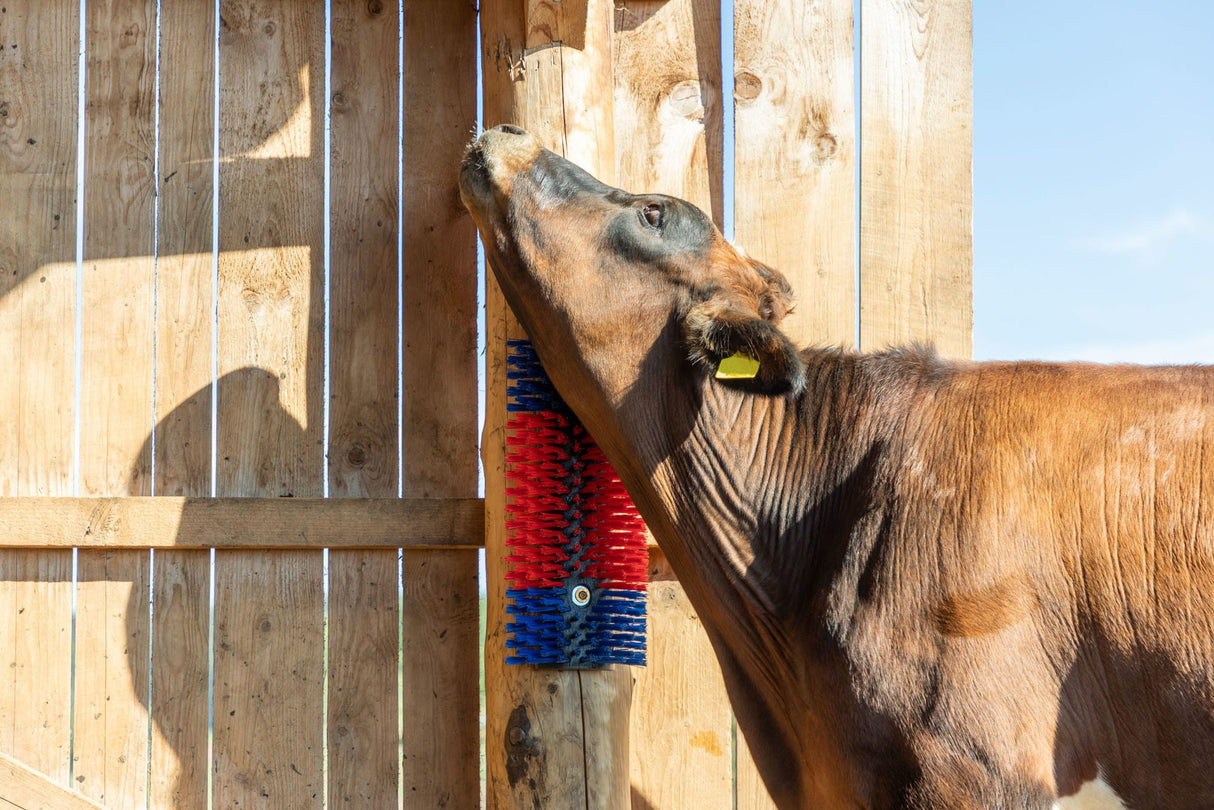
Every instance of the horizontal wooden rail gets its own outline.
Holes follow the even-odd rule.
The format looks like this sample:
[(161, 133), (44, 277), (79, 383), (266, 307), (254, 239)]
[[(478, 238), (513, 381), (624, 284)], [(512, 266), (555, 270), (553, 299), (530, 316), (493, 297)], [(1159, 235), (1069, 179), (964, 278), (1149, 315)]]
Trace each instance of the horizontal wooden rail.
[(484, 534), (483, 501), (479, 499), (309, 498), (95, 497), (0, 497), (0, 548), (255, 548), (259, 549), (348, 548), (468, 549), (482, 547)]

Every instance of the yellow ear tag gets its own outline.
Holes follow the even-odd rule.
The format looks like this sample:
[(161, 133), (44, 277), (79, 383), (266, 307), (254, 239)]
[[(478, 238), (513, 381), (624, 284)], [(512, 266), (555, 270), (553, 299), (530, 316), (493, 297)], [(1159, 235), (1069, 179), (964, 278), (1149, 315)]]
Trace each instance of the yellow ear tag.
[(756, 377), (761, 363), (743, 350), (739, 350), (732, 355), (721, 360), (715, 375), (716, 379), (728, 380), (745, 379), (752, 379)]

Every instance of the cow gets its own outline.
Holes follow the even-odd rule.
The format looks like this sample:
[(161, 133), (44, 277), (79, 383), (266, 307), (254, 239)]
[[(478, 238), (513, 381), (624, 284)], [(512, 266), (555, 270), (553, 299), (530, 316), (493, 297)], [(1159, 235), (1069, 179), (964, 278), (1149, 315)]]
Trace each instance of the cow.
[(1214, 421), (1214, 369), (950, 360), (917, 346), (867, 353), (829, 347), (798, 349), (778, 326), (792, 305), (790, 285), (779, 272), (731, 247), (701, 210), (678, 198), (613, 189), (547, 149), (522, 129), (505, 124), (485, 132), (467, 149), (458, 182), (504, 296), (530, 337), (556, 388), (599, 442), (667, 556), (713, 643), (737, 720), (774, 802), (781, 808), (1047, 808), (1093, 782), (1131, 808), (1214, 808)]

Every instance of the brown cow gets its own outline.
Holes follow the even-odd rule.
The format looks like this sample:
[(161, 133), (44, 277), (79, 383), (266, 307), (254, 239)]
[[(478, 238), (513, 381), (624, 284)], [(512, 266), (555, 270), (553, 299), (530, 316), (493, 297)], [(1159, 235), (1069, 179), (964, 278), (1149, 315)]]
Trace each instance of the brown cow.
[[(703, 620), (721, 664), (737, 719), (772, 795), (781, 808), (1045, 808), (1099, 777), (1132, 808), (1214, 808), (1214, 502), (1214, 369), (1178, 368), (946, 361), (921, 348), (863, 355), (836, 349), (796, 350), (776, 325), (790, 307), (789, 285), (779, 273), (734, 251), (698, 208), (667, 196), (630, 194), (602, 184), (513, 126), (488, 131), (466, 154), (459, 182), (504, 293), (529, 333), (558, 390), (590, 428), (618, 470)], [(716, 366), (742, 348), (761, 363), (754, 379), (717, 380)]]

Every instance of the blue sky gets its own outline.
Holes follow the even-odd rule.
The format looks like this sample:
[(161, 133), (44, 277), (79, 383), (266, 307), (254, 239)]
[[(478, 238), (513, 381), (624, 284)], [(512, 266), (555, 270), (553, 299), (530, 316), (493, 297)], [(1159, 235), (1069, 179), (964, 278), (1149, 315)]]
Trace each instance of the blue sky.
[(1122, 360), (1137, 362), (1214, 362), (1214, 3), (1159, 0), (1153, 3), (977, 0), (974, 4), (975, 143), (974, 147), (975, 357)]

